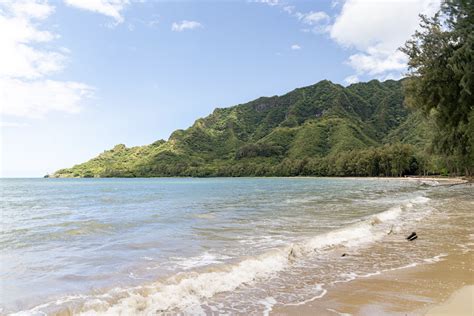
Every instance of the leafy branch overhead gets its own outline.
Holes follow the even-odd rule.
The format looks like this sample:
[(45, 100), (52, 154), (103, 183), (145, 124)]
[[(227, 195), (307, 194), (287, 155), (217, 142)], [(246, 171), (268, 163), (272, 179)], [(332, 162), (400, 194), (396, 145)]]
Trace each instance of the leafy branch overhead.
[(435, 150), (450, 160), (453, 168), (463, 170), (465, 174), (472, 174), (474, 162), (474, 57), (474, 4), (470, 1), (447, 1), (439, 12), (432, 18), (421, 16), (421, 30), (416, 32), (401, 50), (409, 56), (409, 69), (408, 78), (405, 82), (406, 98), (407, 103), (414, 108), (422, 110), (426, 116), (433, 118), (436, 125), (436, 133), (432, 140)]

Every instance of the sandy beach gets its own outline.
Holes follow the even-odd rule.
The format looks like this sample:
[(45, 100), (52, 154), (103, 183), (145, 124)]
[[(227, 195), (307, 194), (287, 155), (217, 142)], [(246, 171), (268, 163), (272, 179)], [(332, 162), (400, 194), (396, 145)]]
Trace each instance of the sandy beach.
[(447, 301), (440, 305), (430, 309), (426, 315), (430, 316), (451, 315), (474, 315), (474, 285), (469, 285), (471, 286), (466, 286), (455, 292)]
[[(454, 202), (449, 204), (452, 208), (448, 215), (437, 218), (432, 215), (432, 222), (422, 227), (418, 233), (420, 237), (427, 240), (431, 239), (441, 255), (425, 260), (424, 264), (416, 265), (409, 265), (388, 271), (382, 271), (373, 275), (362, 276), (348, 282), (333, 284), (326, 287), (327, 293), (323, 296), (296, 306), (286, 306), (274, 307), (272, 315), (439, 315), (454, 316), (469, 315), (474, 315), (474, 236), (472, 226), (472, 204), (462, 206)], [(406, 178), (415, 181), (435, 181), (442, 185), (449, 185), (461, 183), (467, 181), (456, 178)], [(390, 255), (389, 250), (379, 247), (372, 247), (370, 251), (379, 252), (382, 257)], [(414, 244), (407, 244), (407, 251), (418, 246)], [(386, 243), (403, 242), (401, 235), (399, 241), (389, 240)]]
[(459, 255), (450, 255), (444, 258), (445, 260), (419, 267), (407, 268), (385, 273), (379, 275), (340, 284), (328, 290), (328, 294), (322, 298), (299, 306), (288, 306), (273, 310), (274, 315), (422, 315), (473, 315), (474, 255), (470, 253)]
[[(301, 178), (189, 179), (72, 179), (53, 181), (46, 179), (9, 180), (4, 183), (4, 191), (10, 199), (6, 218), (13, 219), (3, 239), (7, 256), (3, 257), (4, 289), (0, 304), (0, 314), (16, 313), (54, 315), (88, 314), (119, 315), (154, 315), (161, 310), (163, 314), (208, 315), (425, 315), (462, 315), (470, 312), (469, 297), (473, 286), (474, 236), (474, 197), (472, 185), (457, 185), (458, 179), (416, 178)], [(26, 198), (42, 204), (43, 208), (32, 208)], [(405, 239), (415, 231), (418, 238), (412, 241)], [(58, 192), (58, 181), (64, 187)], [(62, 207), (56, 208), (59, 198)]]

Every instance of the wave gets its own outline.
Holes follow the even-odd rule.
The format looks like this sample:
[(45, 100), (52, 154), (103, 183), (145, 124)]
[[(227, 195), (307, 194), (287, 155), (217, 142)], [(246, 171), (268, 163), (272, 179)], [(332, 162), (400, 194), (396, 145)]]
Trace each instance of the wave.
[[(430, 199), (422, 196), (408, 200), (383, 212), (371, 216), (357, 223), (313, 237), (305, 241), (274, 249), (256, 257), (247, 258), (232, 264), (218, 263), (222, 259), (208, 253), (181, 261), (183, 267), (195, 268), (206, 264), (202, 271), (188, 271), (179, 273), (163, 281), (131, 288), (116, 288), (104, 294), (85, 296), (73, 296), (64, 298), (60, 301), (53, 302), (36, 307), (26, 312), (21, 312), (14, 315), (31, 315), (47, 313), (66, 313), (84, 315), (109, 314), (135, 314), (142, 315), (178, 311), (195, 314), (205, 313), (199, 308), (203, 301), (223, 292), (233, 291), (244, 285), (251, 285), (286, 269), (291, 266), (294, 261), (306, 256), (313, 255), (333, 249), (343, 247), (357, 247), (366, 245), (384, 238), (394, 226), (403, 223), (400, 219), (416, 204), (426, 204)], [(275, 303), (273, 297), (268, 297), (263, 303), (268, 313)], [(322, 297), (327, 293), (319, 284), (318, 294), (310, 300)], [(355, 275), (348, 275), (348, 279), (359, 277)], [(209, 266), (208, 263), (217, 263)]]
[(264, 299), (259, 301), (259, 303), (263, 305), (265, 308), (263, 312), (263, 314), (264, 316), (268, 316), (272, 310), (274, 305), (278, 302), (272, 297), (267, 297)]
[(417, 182), (421, 185), (419, 186), (423, 186), (432, 187), (438, 186), (441, 184), (438, 181), (434, 180), (420, 180)]
[(208, 266), (214, 264), (221, 264), (225, 262), (225, 260), (231, 259), (231, 257), (223, 255), (216, 254), (210, 253), (207, 251), (198, 256), (185, 258), (181, 257), (172, 257), (173, 262), (176, 266), (181, 268), (184, 270), (188, 270), (205, 266)]

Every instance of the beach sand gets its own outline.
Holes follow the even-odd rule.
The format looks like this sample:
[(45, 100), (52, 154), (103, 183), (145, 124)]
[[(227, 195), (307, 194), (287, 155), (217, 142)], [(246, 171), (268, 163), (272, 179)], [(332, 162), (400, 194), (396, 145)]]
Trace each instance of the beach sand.
[(439, 306), (433, 308), (428, 311), (427, 316), (455, 315), (465, 315), (467, 316), (474, 315), (474, 285), (469, 285), (471, 286), (466, 286), (456, 292), (445, 302)]
[[(445, 217), (441, 217), (426, 225), (418, 233), (425, 240), (430, 240), (430, 244), (442, 255), (428, 260), (423, 264), (403, 267), (389, 271), (383, 271), (379, 274), (357, 278), (349, 282), (330, 284), (323, 286), (327, 291), (326, 295), (296, 306), (284, 305), (274, 306), (271, 315), (362, 315), (366, 316), (393, 315), (444, 315), (448, 316), (467, 315), (474, 316), (474, 235), (473, 222), (474, 204), (458, 204), (454, 201), (449, 201), (448, 205), (454, 210)], [(389, 250), (381, 246), (369, 250), (385, 256), (390, 255)], [(410, 251), (410, 247), (422, 246), (409, 242), (405, 251)], [(447, 180), (450, 185), (458, 181)], [(350, 260), (350, 256), (343, 259)]]
[[(372, 315), (444, 315), (448, 316), (465, 315), (474, 315), (473, 309), (474, 259), (472, 253), (460, 255), (451, 255), (444, 258), (445, 260), (431, 264), (398, 270), (345, 283), (340, 283), (329, 289), (324, 297), (300, 306), (285, 306), (273, 309), (273, 315)], [(455, 292), (462, 288), (462, 292)], [(454, 297), (450, 297), (455, 293)]]

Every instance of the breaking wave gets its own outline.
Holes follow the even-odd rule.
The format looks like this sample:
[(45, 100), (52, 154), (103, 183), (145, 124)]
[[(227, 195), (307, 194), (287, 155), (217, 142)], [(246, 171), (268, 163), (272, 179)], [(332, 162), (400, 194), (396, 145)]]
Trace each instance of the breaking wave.
[[(288, 268), (296, 261), (307, 256), (317, 255), (341, 247), (357, 247), (366, 245), (384, 238), (393, 229), (403, 223), (404, 216), (409, 216), (414, 205), (427, 203), (430, 199), (420, 196), (406, 201), (383, 212), (365, 218), (358, 222), (342, 228), (318, 235), (301, 242), (274, 249), (258, 256), (242, 259), (238, 262), (230, 263), (219, 263), (220, 259), (206, 253), (191, 262), (190, 259), (180, 262), (183, 266), (191, 268), (202, 267), (200, 271), (189, 271), (181, 272), (165, 280), (132, 288), (116, 288), (102, 294), (90, 295), (69, 296), (62, 299), (35, 307), (30, 310), (17, 313), (14, 315), (38, 315), (66, 313), (84, 315), (109, 314), (122, 315), (145, 315), (163, 312), (172, 312), (181, 311), (185, 313), (200, 314), (199, 307), (203, 301), (223, 292), (233, 291), (244, 285), (252, 285)], [(276, 302), (271, 296), (261, 302), (265, 306), (267, 314)], [(320, 292), (308, 301), (323, 297), (327, 291), (318, 284)], [(358, 276), (354, 274), (348, 274), (348, 280)], [(440, 260), (437, 257), (429, 260)], [(203, 267), (206, 263), (212, 263)]]

